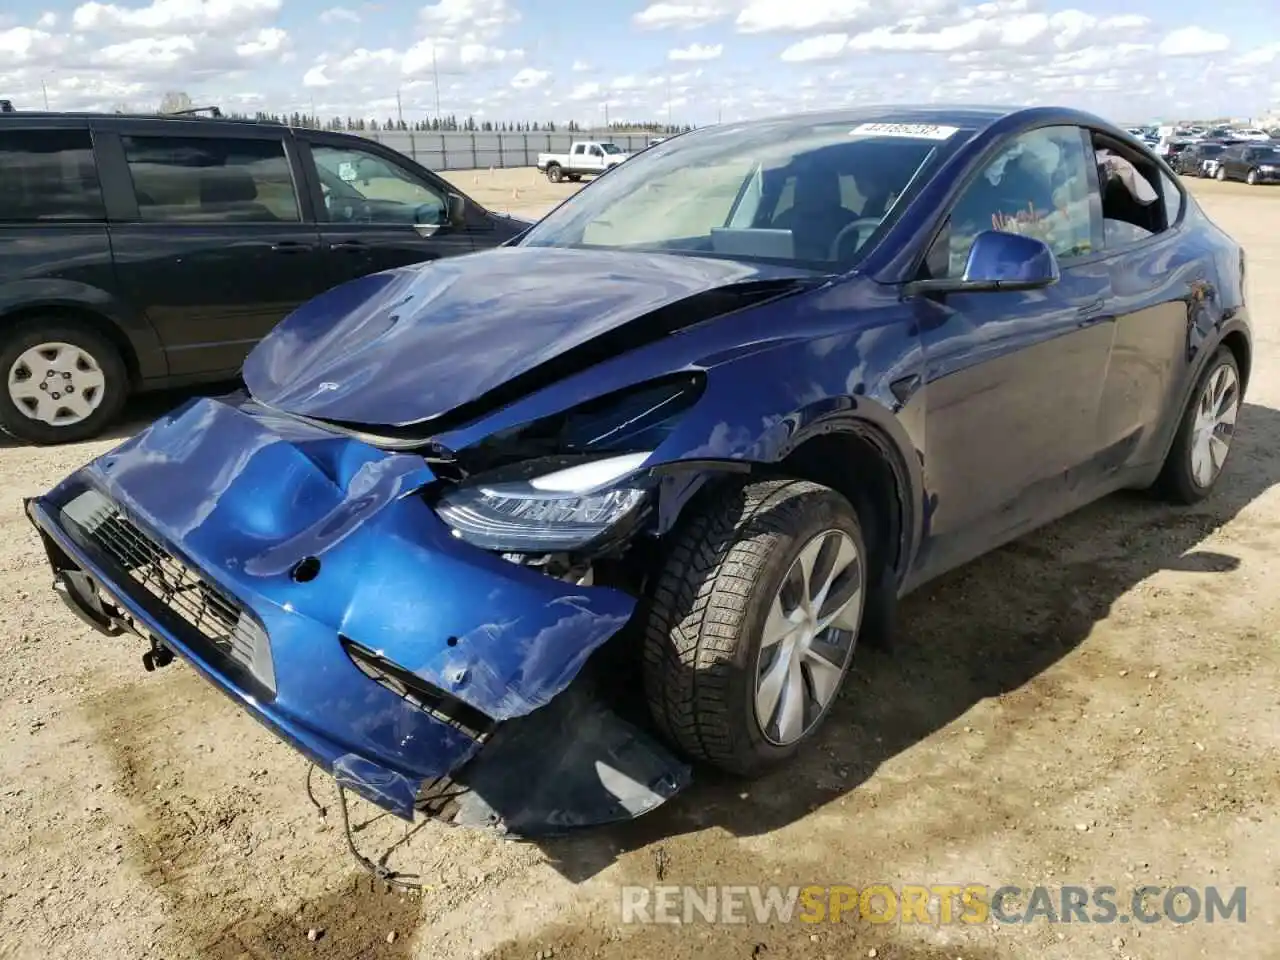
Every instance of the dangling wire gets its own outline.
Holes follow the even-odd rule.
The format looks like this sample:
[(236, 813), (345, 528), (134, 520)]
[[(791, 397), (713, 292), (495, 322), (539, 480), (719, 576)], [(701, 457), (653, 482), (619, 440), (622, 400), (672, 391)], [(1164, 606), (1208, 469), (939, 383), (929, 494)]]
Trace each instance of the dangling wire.
[[(407, 890), (422, 891), (422, 883), (407, 878), (417, 875), (401, 874), (382, 863), (376, 863), (360, 853), (355, 846), (349, 819), (346, 791), (342, 784), (335, 781), (339, 800), (339, 808), (346, 842), (349, 852), (359, 865), (375, 877), (388, 885)], [(308, 767), (306, 779), (306, 789), (308, 797), (313, 805), (319, 812), (322, 818), (327, 816), (327, 810), (316, 798), (312, 788), (312, 775), (316, 768), (313, 764)]]

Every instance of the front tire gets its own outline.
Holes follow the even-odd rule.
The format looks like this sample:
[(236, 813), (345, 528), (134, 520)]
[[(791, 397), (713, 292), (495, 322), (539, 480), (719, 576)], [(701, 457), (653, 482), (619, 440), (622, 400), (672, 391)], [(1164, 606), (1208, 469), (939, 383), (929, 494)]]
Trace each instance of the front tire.
[(1220, 477), (1230, 452), (1242, 399), (1242, 392), (1239, 369), (1234, 356), (1228, 348), (1220, 347), (1207, 365), (1185, 410), (1173, 443), (1156, 484), (1156, 490), (1168, 500), (1187, 505), (1197, 503), (1208, 496)]
[(87, 440), (98, 435), (116, 418), (128, 395), (129, 374), (119, 351), (107, 336), (80, 321), (52, 315), (24, 322), (11, 329), (0, 344), (0, 375), (5, 378), (0, 394), (0, 429), (14, 438), (40, 446)]
[(1217, 168), (1215, 179), (1221, 182), (1225, 182), (1227, 178), (1225, 169), (1222, 165)]
[(790, 758), (817, 730), (830, 711), (849, 667), (863, 618), (868, 579), (867, 554), (858, 514), (846, 499), (832, 489), (808, 481), (776, 479), (742, 485), (690, 506), (651, 593), (644, 645), (644, 682), (651, 713), (666, 738), (687, 756), (739, 775), (756, 776)]
[(1258, 182), (1258, 175), (1256, 170), (1250, 170), (1246, 176), (1246, 184), (1252, 186), (1256, 186)]
[(549, 181), (557, 184), (561, 182), (563, 178), (563, 172), (560, 166), (556, 164), (552, 164), (547, 167), (546, 174)]

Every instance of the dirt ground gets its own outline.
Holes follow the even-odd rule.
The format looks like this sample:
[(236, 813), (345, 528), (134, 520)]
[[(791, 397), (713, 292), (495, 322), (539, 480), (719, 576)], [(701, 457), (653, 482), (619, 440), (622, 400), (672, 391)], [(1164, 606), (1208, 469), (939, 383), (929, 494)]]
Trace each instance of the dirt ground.
[[(40, 492), (115, 440), (49, 450), (0, 449), (0, 957), (83, 958), (580, 958), (897, 958), (908, 959), (1280, 957), (1280, 648), (1280, 190), (1194, 182), (1208, 213), (1248, 247), (1257, 355), (1233, 457), (1215, 497), (1196, 509), (1171, 509), (1135, 496), (1116, 496), (961, 570), (906, 600), (896, 652), (863, 651), (821, 740), (789, 769), (749, 786), (701, 775), (685, 795), (640, 822), (536, 847), (424, 824), (413, 829), (353, 802), (358, 845), (429, 884), (419, 897), (385, 892), (346, 855), (329, 781), (315, 780), (324, 818), (306, 800), (305, 763), (182, 665), (147, 675), (137, 645), (91, 634), (56, 601), (36, 538), (22, 514), (20, 498)], [(1247, 921), (950, 925), (751, 923), (684, 927), (620, 924), (620, 884), (966, 884), (1247, 887)], [(548, 184), (532, 170), (454, 174), (462, 189), (494, 208), (540, 213), (574, 187)], [(133, 427), (177, 400), (163, 396), (133, 405)]]

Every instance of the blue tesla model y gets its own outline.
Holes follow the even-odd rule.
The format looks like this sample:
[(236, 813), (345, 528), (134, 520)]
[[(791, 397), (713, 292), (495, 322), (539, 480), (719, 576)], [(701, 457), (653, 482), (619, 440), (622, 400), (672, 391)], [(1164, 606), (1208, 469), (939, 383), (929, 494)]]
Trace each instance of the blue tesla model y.
[(419, 814), (526, 836), (638, 816), (679, 791), (700, 763), (749, 777), (785, 761), (818, 731), (850, 667), (857, 642), (885, 639), (898, 598), (934, 577), (1114, 490), (1149, 487), (1186, 504), (1208, 496), (1224, 469), (1251, 366), (1244, 255), (1142, 142), (1097, 117), (1065, 109), (992, 110), (894, 107), (718, 125), (668, 140), (614, 168), (500, 249), (364, 276), (306, 303), (256, 346), (243, 368), (245, 391), (188, 402), (26, 505), (68, 606), (101, 632), (140, 637), (149, 667), (180, 657), (342, 785), (408, 819)]

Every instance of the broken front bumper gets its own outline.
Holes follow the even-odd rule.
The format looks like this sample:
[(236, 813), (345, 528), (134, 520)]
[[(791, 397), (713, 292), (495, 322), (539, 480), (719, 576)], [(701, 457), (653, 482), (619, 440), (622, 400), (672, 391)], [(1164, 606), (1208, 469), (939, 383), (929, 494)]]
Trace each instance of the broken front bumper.
[(26, 505), (43, 539), (60, 594), (82, 619), (107, 635), (129, 631), (150, 639), (154, 649), (176, 653), (271, 730), (356, 793), (407, 819), (420, 809), (443, 819), (528, 835), (637, 816), (685, 786), (689, 770), (575, 679), (589, 655), (628, 622), (635, 600), (618, 590), (573, 585), (521, 567), (452, 538), (419, 493), (434, 478), (421, 458), (387, 452), (255, 408), (197, 399)]

